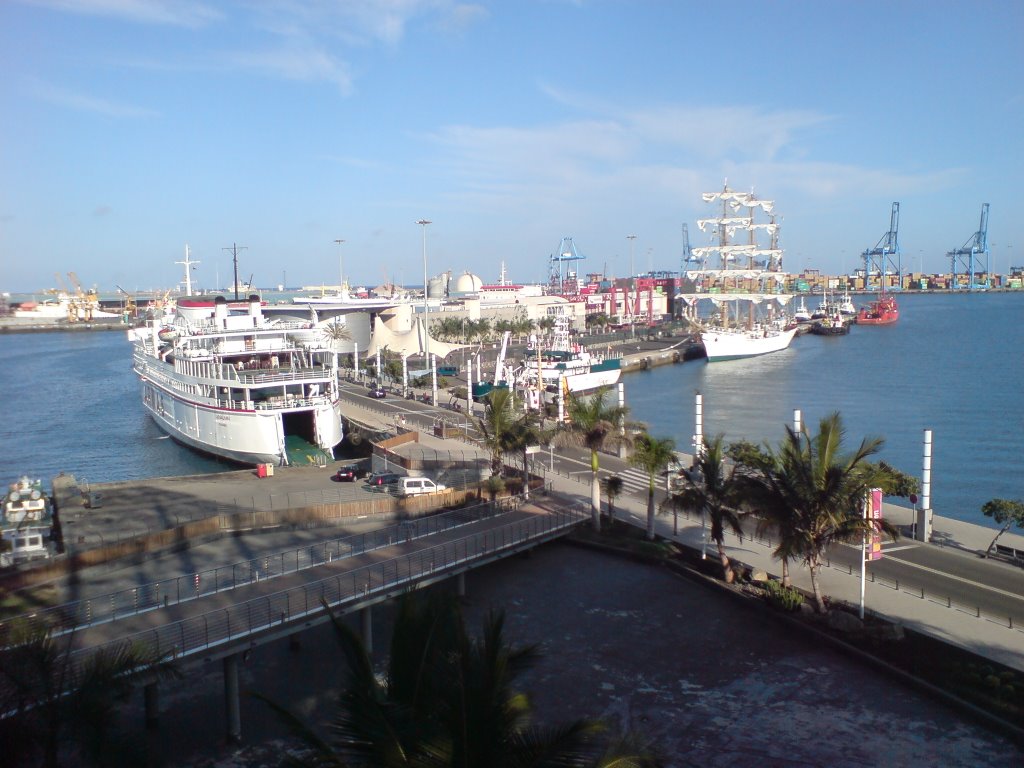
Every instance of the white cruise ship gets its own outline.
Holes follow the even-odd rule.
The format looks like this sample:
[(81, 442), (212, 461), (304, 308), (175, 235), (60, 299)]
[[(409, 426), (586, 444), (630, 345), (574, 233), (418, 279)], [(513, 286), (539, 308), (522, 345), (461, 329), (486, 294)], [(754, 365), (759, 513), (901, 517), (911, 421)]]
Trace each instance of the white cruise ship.
[(128, 332), (134, 346), (133, 367), (141, 381), (143, 404), (159, 427), (175, 439), (202, 452), (247, 464), (323, 464), (333, 458), (333, 449), (343, 439), (337, 372), (337, 355), (327, 340), (310, 333), (311, 324), (264, 318), (259, 298), (253, 295), (247, 302), (229, 302), (224, 296), (178, 299), (173, 324), (168, 326), (155, 319), (151, 325)]

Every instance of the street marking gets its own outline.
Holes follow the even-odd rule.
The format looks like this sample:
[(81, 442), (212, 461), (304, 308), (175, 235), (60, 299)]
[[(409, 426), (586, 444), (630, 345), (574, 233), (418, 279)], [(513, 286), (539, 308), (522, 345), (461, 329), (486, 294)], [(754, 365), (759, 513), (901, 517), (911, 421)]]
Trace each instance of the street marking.
[(918, 545), (907, 545), (896, 547), (886, 548), (883, 544), (883, 549), (882, 547), (883, 554), (887, 554), (898, 551), (910, 549), (914, 549), (918, 548)]
[(891, 558), (905, 565), (938, 575), (946, 577), (952, 580), (958, 581), (964, 584), (987, 590), (1001, 595), (1019, 600), (1024, 601), (1024, 595), (1019, 594), (1000, 589), (986, 584), (981, 583), (929, 567), (914, 563), (898, 558)]

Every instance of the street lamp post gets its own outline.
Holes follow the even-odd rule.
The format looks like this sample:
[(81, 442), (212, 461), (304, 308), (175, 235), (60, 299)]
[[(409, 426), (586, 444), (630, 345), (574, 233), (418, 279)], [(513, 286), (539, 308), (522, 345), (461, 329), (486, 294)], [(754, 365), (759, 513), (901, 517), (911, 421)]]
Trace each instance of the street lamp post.
[(635, 274), (634, 265), (634, 242), (637, 237), (636, 233), (626, 236), (629, 241), (630, 239), (630, 273), (629, 277), (631, 281)]
[(422, 219), (415, 223), (422, 226), (422, 248), (423, 270), (424, 313), (423, 319), (424, 333), (424, 353), (425, 361), (429, 362), (429, 335), (427, 323), (427, 316), (429, 311), (428, 304), (428, 287), (427, 264), (426, 233), (426, 226), (432, 223), (430, 220)]
[[(434, 223), (428, 219), (421, 219), (415, 223), (423, 227), (423, 358), (427, 365), (430, 366), (430, 330), (427, 324), (427, 316), (430, 311), (430, 307), (427, 303), (427, 297), (429, 285), (427, 281), (427, 224)], [(437, 388), (434, 384), (433, 391), (433, 403), (436, 408), (437, 405)]]
[(341, 246), (346, 241), (343, 239), (335, 239), (334, 241), (339, 247), (339, 287), (338, 294), (340, 299), (342, 295), (344, 283), (343, 270), (343, 254)]

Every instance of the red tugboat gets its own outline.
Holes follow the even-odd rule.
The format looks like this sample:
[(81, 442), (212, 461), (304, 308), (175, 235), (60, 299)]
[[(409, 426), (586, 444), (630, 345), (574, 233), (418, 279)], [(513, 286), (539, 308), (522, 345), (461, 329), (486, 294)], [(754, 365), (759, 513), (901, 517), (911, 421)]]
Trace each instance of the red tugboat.
[(871, 302), (868, 306), (860, 308), (857, 317), (857, 325), (886, 325), (894, 323), (899, 319), (899, 310), (894, 297), (883, 294), (876, 300)]

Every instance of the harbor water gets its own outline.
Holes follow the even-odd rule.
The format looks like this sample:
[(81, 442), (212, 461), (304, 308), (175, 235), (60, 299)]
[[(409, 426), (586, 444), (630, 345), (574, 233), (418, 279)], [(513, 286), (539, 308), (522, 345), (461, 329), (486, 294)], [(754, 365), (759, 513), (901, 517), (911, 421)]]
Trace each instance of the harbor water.
[[(1024, 293), (900, 295), (901, 321), (888, 327), (855, 327), (847, 337), (801, 336), (786, 351), (754, 359), (709, 364), (698, 361), (623, 375), (632, 418), (646, 422), (655, 436), (675, 438), (679, 450), (690, 452), (694, 427), (694, 394), (703, 393), (705, 434), (779, 443), (797, 408), (813, 432), (820, 418), (837, 409), (845, 421), (848, 448), (867, 435), (885, 438), (881, 458), (908, 473), (921, 476), (923, 430), (934, 432), (932, 506), (936, 513), (961, 520), (991, 525), (979, 509), (991, 497), (1024, 498), (1019, 462), (1024, 453)], [(0, 481), (11, 482), (24, 473), (48, 482), (62, 470), (94, 483), (220, 471), (233, 466), (201, 456), (163, 436), (143, 410), (126, 334), (121, 332), (0, 334), (0, 395), (4, 404), (0, 426)]]
[[(709, 364), (702, 362), (662, 367), (624, 377), (631, 418), (647, 423), (653, 435), (674, 438), (680, 451), (692, 452), (695, 392), (702, 393), (705, 436), (723, 433), (727, 441), (745, 439), (778, 445), (797, 408), (812, 435), (820, 419), (835, 410), (841, 414), (846, 431), (845, 448), (854, 449), (865, 436), (885, 439), (879, 458), (918, 478), (922, 476), (924, 430), (932, 430), (932, 508), (936, 513), (959, 520), (992, 526), (979, 509), (990, 498), (1024, 499), (1024, 475), (1019, 467), (1024, 454), (1024, 293), (899, 295), (900, 320), (891, 326), (854, 326), (848, 335), (833, 337), (806, 334), (795, 339), (788, 350), (756, 358)], [(869, 297), (861, 295), (854, 303), (865, 304)]]

